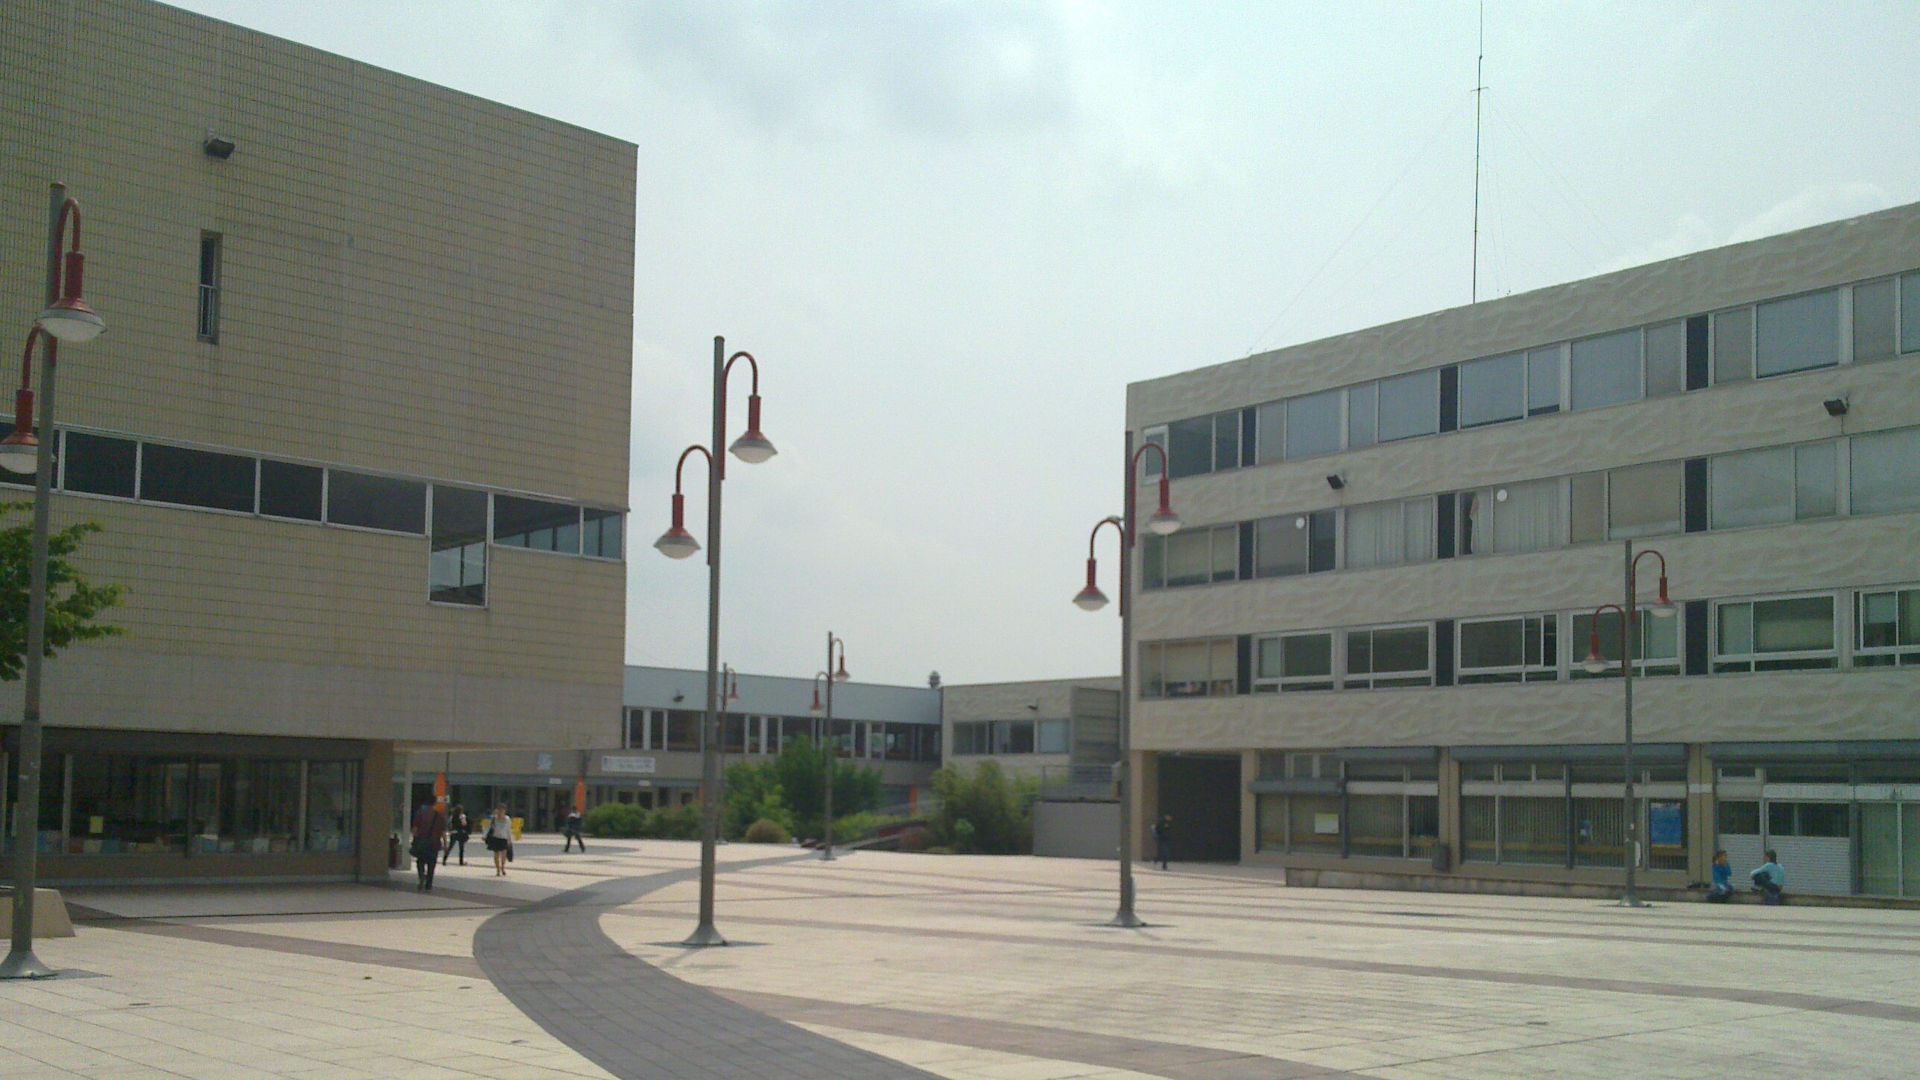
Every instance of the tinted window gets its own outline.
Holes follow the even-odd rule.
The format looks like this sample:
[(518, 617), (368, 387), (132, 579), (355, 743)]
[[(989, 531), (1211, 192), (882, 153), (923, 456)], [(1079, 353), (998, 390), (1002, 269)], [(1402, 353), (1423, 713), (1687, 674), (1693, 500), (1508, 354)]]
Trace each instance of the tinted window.
[(254, 478), (255, 462), (254, 458), (147, 443), (141, 456), (141, 497), (145, 500), (250, 513), (254, 507)]
[(484, 492), (436, 485), (433, 491), (433, 513), (429, 563), (430, 599), (442, 602), (482, 605), (486, 600), (486, 529), (487, 497)]
[(425, 483), (330, 469), (327, 500), (327, 519), (330, 523), (414, 534), (425, 532)]
[(579, 554), (579, 533), (580, 511), (576, 506), (510, 496), (499, 495), (494, 498), (494, 542), (499, 545), (575, 554)]
[(1369, 384), (1348, 390), (1348, 446), (1354, 448), (1372, 445), (1377, 441), (1377, 384)]
[(1526, 413), (1526, 367), (1524, 354), (1515, 353), (1507, 356), (1493, 357), (1461, 364), (1459, 370), (1459, 423), (1462, 428), (1519, 418)]
[(587, 508), (583, 511), (582, 554), (588, 556), (618, 559), (623, 555), (623, 514), (619, 511)]
[(1570, 365), (1570, 408), (1577, 411), (1639, 399), (1641, 393), (1640, 334), (1637, 329), (1572, 343)]
[(1170, 475), (1175, 479), (1211, 472), (1213, 467), (1213, 419), (1209, 416), (1178, 421), (1168, 425), (1168, 447)]
[(1838, 294), (1835, 289), (1761, 304), (1756, 308), (1756, 366), (1758, 375), (1765, 376), (1838, 364)]
[(1851, 440), (1851, 510), (1856, 513), (1881, 513), (1920, 509), (1920, 427), (1856, 436)]
[(1649, 398), (1683, 393), (1685, 381), (1685, 321), (1675, 321), (1647, 328), (1645, 332), (1645, 396)]
[(1342, 391), (1334, 390), (1289, 400), (1286, 404), (1285, 431), (1286, 457), (1292, 459), (1334, 452), (1341, 449), (1341, 419)]
[(1528, 416), (1550, 414), (1559, 411), (1561, 404), (1561, 349), (1557, 346), (1528, 351)]
[(1752, 308), (1742, 308), (1714, 314), (1711, 320), (1713, 378), (1716, 385), (1751, 379), (1753, 374), (1752, 355), (1753, 335)]
[(260, 463), (259, 513), (266, 515), (312, 521), (321, 521), (322, 512), (323, 471), (320, 467), (265, 460)]
[(77, 432), (66, 432), (65, 438), (64, 487), (70, 491), (133, 498), (135, 491), (136, 442), (130, 440)]
[(1438, 432), (1439, 415), (1439, 370), (1430, 370), (1384, 380), (1378, 384), (1379, 404), (1378, 437), (1382, 442)]
[(1853, 312), (1853, 359), (1858, 362), (1877, 360), (1893, 356), (1897, 350), (1895, 318), (1895, 279), (1890, 278), (1854, 286), (1852, 290)]

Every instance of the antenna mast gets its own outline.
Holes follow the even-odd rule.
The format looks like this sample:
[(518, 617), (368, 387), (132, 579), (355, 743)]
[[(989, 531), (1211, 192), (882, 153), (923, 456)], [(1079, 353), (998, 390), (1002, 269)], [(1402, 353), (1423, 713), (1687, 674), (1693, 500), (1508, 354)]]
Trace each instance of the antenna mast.
[(1483, 83), (1484, 51), (1484, 0), (1479, 1), (1479, 24), (1478, 53), (1476, 62), (1475, 113), (1475, 149), (1472, 236), (1472, 257), (1470, 303), (1477, 303), (1478, 254), (1478, 229), (1480, 190), (1481, 141), (1481, 104), (1485, 87)]

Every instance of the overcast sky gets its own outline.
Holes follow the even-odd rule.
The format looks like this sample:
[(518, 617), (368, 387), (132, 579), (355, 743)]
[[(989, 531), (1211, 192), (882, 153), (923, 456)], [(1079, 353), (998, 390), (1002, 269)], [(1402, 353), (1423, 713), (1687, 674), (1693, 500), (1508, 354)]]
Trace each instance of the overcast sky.
[[(665, 527), (675, 457), (709, 433), (712, 336), (761, 360), (766, 431), (780, 455), (727, 471), (722, 653), (738, 670), (807, 677), (823, 664), (826, 631), (842, 635), (855, 679), (918, 685), (936, 668), (949, 684), (1117, 673), (1118, 618), (1074, 609), (1091, 525), (1119, 508), (1125, 384), (1469, 302), (1477, 5), (1471, 0), (1318, 3), (1030, 2), (591, 2), (185, 0), (182, 6), (639, 144), (627, 659), (634, 664), (705, 666), (706, 575), (701, 560), (667, 561), (649, 546)], [(1643, 2), (1487, 3), (1480, 255), (1482, 299), (1920, 199), (1920, 2)], [(1110, 532), (1101, 539), (1103, 585), (1112, 593), (1115, 550)], [(744, 387), (736, 386), (732, 431), (744, 421)]]

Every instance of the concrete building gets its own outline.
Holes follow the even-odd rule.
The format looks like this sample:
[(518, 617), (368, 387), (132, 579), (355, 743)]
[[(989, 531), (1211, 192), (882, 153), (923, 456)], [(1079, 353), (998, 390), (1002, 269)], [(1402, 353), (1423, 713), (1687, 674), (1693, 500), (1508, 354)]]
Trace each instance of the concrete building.
[(1099, 858), (1115, 856), (1119, 833), (1114, 765), (1119, 760), (1118, 725), (1120, 679), (1110, 677), (947, 686), (942, 711), (947, 764), (966, 771), (991, 760), (1012, 776), (1037, 782), (1037, 798), (1033, 808), (1034, 852), (1039, 855)]
[[(1629, 850), (1623, 814), (1623, 697), (1619, 616), (1595, 608), (1623, 600), (1625, 544), (1662, 554), (1679, 614), (1640, 619), (1634, 653), (1641, 882), (1660, 888), (1705, 881), (1714, 848), (1728, 849), (1741, 879), (1767, 846), (1779, 850), (1791, 891), (1920, 896), (1920, 204), (1402, 321), (1130, 386), (1128, 428), (1166, 444), (1181, 532), (1142, 544), (1135, 612), (1139, 695), (1133, 707), (1143, 820), (1170, 811), (1188, 853), (1286, 866), (1290, 881), (1458, 888), (1617, 888)], [(1615, 669), (1593, 678), (1581, 666), (1594, 639)], [(1652, 602), (1659, 564), (1640, 561), (1641, 604)]]
[[(64, 182), (85, 207), (88, 296), (110, 329), (61, 363), (56, 421), (62, 441), (53, 525), (99, 522), (77, 560), (93, 581), (125, 583), (126, 601), (107, 615), (126, 635), (70, 649), (47, 664), (40, 873), (50, 881), (372, 876), (386, 867), (395, 756), (412, 748), (604, 744), (617, 739), (621, 707), (636, 148), (621, 141), (146, 0), (20, 0), (0, 9), (0, 213), (7, 223), (0, 285), (23, 335), (41, 296), (41, 232), (50, 180)], [(19, 684), (0, 685), (0, 716), (19, 716)]]
[[(533, 831), (554, 830), (573, 802), (576, 783), (584, 777), (589, 807), (614, 800), (652, 809), (697, 802), (702, 773), (701, 736), (706, 690), (705, 670), (628, 665), (622, 703), (602, 738), (581, 749), (561, 743), (511, 750), (413, 753), (402, 764), (403, 778), (410, 774), (414, 804), (431, 795), (437, 772), (446, 771), (450, 798), (470, 810), (503, 803)], [(881, 771), (884, 806), (906, 807), (916, 804), (941, 761), (940, 689), (847, 682), (833, 688), (833, 726), (846, 759)], [(816, 713), (816, 685), (810, 679), (737, 673), (728, 682), (728, 696), (723, 702), (723, 763), (767, 760), (793, 739), (824, 741), (824, 706)]]

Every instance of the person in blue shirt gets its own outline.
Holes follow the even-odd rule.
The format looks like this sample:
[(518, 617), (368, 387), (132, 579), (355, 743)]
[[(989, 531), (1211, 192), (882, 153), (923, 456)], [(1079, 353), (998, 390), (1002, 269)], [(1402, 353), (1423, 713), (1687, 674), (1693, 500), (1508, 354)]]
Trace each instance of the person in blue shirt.
[(1763, 903), (1773, 905), (1782, 903), (1785, 878), (1784, 869), (1779, 865), (1776, 852), (1769, 848), (1765, 853), (1766, 862), (1751, 872), (1751, 876), (1755, 889), (1761, 893)]
[(1711, 884), (1706, 897), (1707, 902), (1724, 903), (1732, 896), (1734, 891), (1728, 854), (1725, 850), (1715, 850), (1711, 869)]

